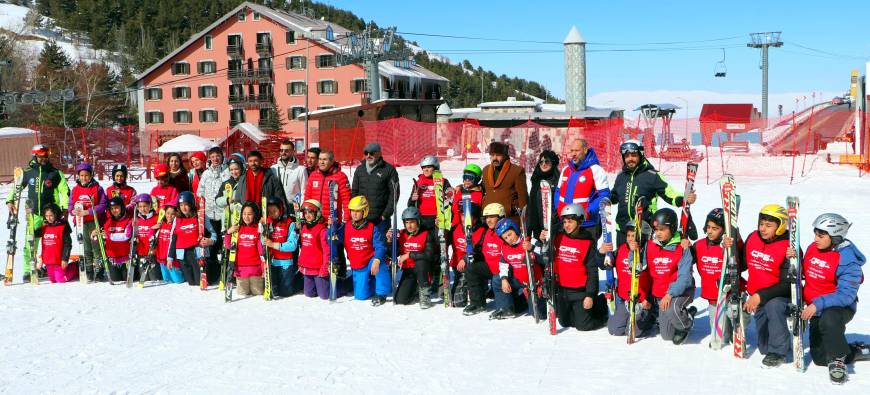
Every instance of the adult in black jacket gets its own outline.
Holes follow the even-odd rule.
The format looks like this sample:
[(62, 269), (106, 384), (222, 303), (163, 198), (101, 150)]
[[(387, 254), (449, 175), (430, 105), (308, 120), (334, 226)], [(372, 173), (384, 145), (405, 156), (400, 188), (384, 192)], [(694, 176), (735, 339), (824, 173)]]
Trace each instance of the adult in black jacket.
[[(260, 205), (262, 197), (274, 197), (281, 200), (285, 207), (289, 207), (289, 203), (286, 201), (283, 187), (279, 179), (271, 169), (262, 167), (262, 154), (256, 150), (250, 152), (247, 159), (247, 168), (243, 174), (239, 178), (235, 188), (233, 201), (242, 204), (249, 202)], [(249, 179), (255, 181), (249, 185), (248, 181)]]
[(367, 220), (384, 230), (390, 222), (390, 218), (395, 212), (395, 203), (391, 198), (391, 192), (390, 183), (395, 182), (398, 188), (399, 179), (396, 169), (382, 158), (380, 145), (376, 143), (366, 145), (364, 151), (365, 159), (363, 163), (354, 170), (351, 191), (351, 197), (362, 195), (369, 201), (369, 212)]
[[(643, 220), (649, 224), (653, 214), (657, 209), (657, 200), (659, 196), (672, 206), (679, 207), (683, 206), (684, 196), (676, 191), (650, 163), (643, 154), (643, 145), (636, 140), (628, 140), (621, 145), (620, 149), (624, 165), (622, 170), (617, 176), (610, 194), (612, 204), (618, 206), (617, 215), (615, 221), (617, 225), (617, 245), (625, 243), (625, 231), (619, 228), (619, 224), (626, 223), (634, 218), (635, 205), (639, 197), (645, 197), (644, 216)], [(690, 239), (698, 238), (692, 224), (687, 229)], [(689, 204), (694, 203), (696, 197), (694, 192), (690, 192), (685, 198)]]
[[(551, 196), (555, 195), (559, 179), (559, 157), (554, 151), (548, 150), (543, 150), (540, 155), (531, 177), (531, 186), (529, 196), (529, 202), (527, 206), (528, 217), (526, 227), (527, 236), (531, 236), (533, 240), (537, 239), (544, 226), (542, 219), (542, 205), (540, 185), (540, 181), (545, 181), (550, 185), (551, 191)], [(552, 203), (554, 201), (551, 197), (551, 212), (550, 217), (552, 230), (559, 224), (556, 213), (556, 205)]]

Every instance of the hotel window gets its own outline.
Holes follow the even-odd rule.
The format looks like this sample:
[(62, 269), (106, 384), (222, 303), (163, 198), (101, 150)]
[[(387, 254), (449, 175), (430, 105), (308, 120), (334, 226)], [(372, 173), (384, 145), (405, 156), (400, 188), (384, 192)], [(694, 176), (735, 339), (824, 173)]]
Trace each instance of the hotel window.
[(306, 69), (306, 57), (302, 56), (290, 56), (286, 58), (286, 69), (291, 70)]
[(151, 88), (146, 88), (145, 93), (145, 99), (148, 100), (158, 100), (162, 99), (162, 88), (157, 87), (153, 87)]
[(152, 124), (156, 124), (163, 123), (164, 121), (163, 117), (163, 113), (158, 111), (151, 111), (146, 113), (146, 123)]
[(336, 67), (335, 56), (331, 54), (325, 55), (317, 55), (317, 68), (327, 68)]
[(288, 112), (290, 120), (294, 120), (300, 115), (306, 112), (305, 107), (297, 106), (295, 106), (290, 108)]
[(287, 45), (288, 44), (296, 44), (295, 31), (290, 30), (285, 33), (285, 37)]
[(212, 39), (213, 40), (211, 35), (207, 35), (204, 37), (204, 41), (205, 49), (207, 50), (211, 50), (212, 48), (213, 43)]
[(173, 99), (189, 99), (191, 96), (190, 88), (188, 87), (174, 87), (172, 91), (173, 93)]
[(216, 62), (212, 61), (202, 61), (197, 63), (197, 70), (199, 74), (211, 74), (216, 73)]
[(287, 83), (287, 91), (289, 95), (303, 95), (306, 93), (305, 84), (303, 81), (296, 81)]
[(190, 111), (186, 110), (176, 110), (173, 114), (173, 119), (174, 123), (192, 123), (192, 115)]
[(336, 81), (332, 80), (327, 80), (323, 81), (318, 81), (318, 94), (337, 94), (337, 86)]
[(213, 123), (218, 121), (218, 112), (215, 110), (201, 110), (199, 113), (199, 121), (202, 122)]
[(367, 80), (365, 79), (355, 79), (350, 82), (351, 84), (351, 91), (354, 93), (362, 92), (366, 91), (367, 84)]
[(175, 62), (177, 63), (173, 63), (171, 69), (172, 75), (185, 75), (190, 74), (190, 67), (189, 63), (185, 62)]
[(199, 96), (201, 98), (216, 98), (218, 95), (218, 90), (217, 86), (211, 85), (207, 85), (203, 86), (200, 86), (198, 90)]

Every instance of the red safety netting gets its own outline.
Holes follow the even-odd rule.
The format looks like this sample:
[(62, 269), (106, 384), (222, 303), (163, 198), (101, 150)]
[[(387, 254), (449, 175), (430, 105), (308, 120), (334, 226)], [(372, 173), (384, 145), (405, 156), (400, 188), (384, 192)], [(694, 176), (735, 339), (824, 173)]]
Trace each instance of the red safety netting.
[(144, 158), (140, 143), (138, 129), (134, 126), (125, 126), (113, 128), (74, 128), (31, 126), (32, 129), (37, 131), (37, 142), (46, 145), (50, 148), (52, 163), (70, 174), (78, 163), (87, 162), (94, 166), (97, 177), (101, 178), (110, 171), (113, 164), (124, 163), (133, 166), (140, 167), (144, 166)]

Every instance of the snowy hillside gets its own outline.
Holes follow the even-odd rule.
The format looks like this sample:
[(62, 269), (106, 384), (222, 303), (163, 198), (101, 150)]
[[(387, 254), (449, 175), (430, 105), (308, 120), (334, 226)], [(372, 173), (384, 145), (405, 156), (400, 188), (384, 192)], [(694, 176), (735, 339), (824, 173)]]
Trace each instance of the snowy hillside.
[[(35, 28), (26, 26), (26, 18), (29, 8), (0, 2), (0, 34), (8, 35), (12, 34), (19, 35), (24, 38), (17, 42), (24, 48), (25, 59), (37, 59), (45, 43), (54, 39), (73, 62), (80, 60), (90, 63), (104, 62), (117, 71), (117, 66), (111, 60), (116, 58), (115, 52), (93, 49), (85, 37), (77, 37), (64, 29), (58, 28)], [(50, 22), (50, 18), (42, 18)]]
[[(727, 349), (715, 353), (707, 348), (709, 330), (706, 301), (696, 299), (699, 315), (686, 345), (676, 346), (653, 337), (628, 347), (624, 337), (610, 337), (605, 329), (587, 334), (563, 329), (554, 337), (527, 316), (505, 321), (488, 321), (488, 313), (466, 318), (458, 309), (447, 310), (438, 305), (424, 312), (416, 306), (373, 306), (344, 297), (334, 304), (298, 296), (266, 303), (257, 297), (226, 304), (215, 290), (204, 292), (188, 286), (158, 285), (129, 290), (121, 286), (44, 283), (36, 288), (28, 284), (0, 287), (0, 336), (8, 340), (0, 344), (0, 392), (19, 394), (40, 392), (227, 393), (427, 394), (461, 393), (586, 394), (634, 393), (651, 394), (741, 394), (748, 393), (829, 394), (870, 394), (870, 363), (856, 364), (845, 387), (832, 387), (828, 382), (826, 368), (810, 366), (806, 373), (796, 373), (790, 364), (770, 371), (760, 368), (762, 357), (755, 348), (754, 324), (749, 326), (750, 359), (737, 361)], [(822, 211), (838, 211), (855, 223), (849, 236), (865, 253), (870, 252), (870, 219), (862, 205), (870, 181), (855, 177), (853, 169), (833, 170), (827, 166), (797, 185), (790, 186), (782, 179), (737, 178), (738, 190), (742, 197), (741, 228), (752, 229), (758, 208), (770, 202), (784, 202), (787, 193), (801, 196), (803, 247), (811, 241), (811, 220)], [(870, 311), (863, 305), (847, 328), (848, 339), (870, 342)], [(717, 185), (698, 185), (699, 200), (693, 209), (700, 216), (719, 204)], [(401, 168), (402, 202), (406, 201), (415, 168)], [(458, 181), (462, 163), (453, 162), (442, 165), (451, 181)], [(870, 286), (864, 285), (859, 292), (861, 301), (870, 301)], [(149, 190), (149, 184), (134, 184), (137, 189)], [(10, 187), (1, 186), (0, 195), (5, 196)], [(0, 229), (0, 240), (6, 241), (5, 228)], [(2, 207), (0, 217), (5, 220), (8, 211)], [(835, 206), (829, 196), (837, 196)]]

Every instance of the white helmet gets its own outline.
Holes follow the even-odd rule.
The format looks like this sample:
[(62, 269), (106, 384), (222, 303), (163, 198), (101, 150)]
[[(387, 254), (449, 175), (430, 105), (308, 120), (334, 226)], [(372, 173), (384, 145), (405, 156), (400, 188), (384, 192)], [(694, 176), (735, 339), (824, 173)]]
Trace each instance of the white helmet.
[(584, 209), (580, 205), (574, 204), (569, 204), (564, 206), (560, 214), (560, 217), (574, 216), (578, 221), (583, 222), (586, 218), (586, 214)]
[(832, 238), (835, 244), (841, 243), (846, 236), (848, 231), (852, 224), (847, 221), (843, 216), (833, 213), (824, 213), (817, 217), (813, 224), (813, 228), (827, 232)]
[(429, 155), (427, 155), (422, 159), (420, 163), (420, 167), (433, 166), (436, 170), (440, 168), (438, 160), (435, 156)]

